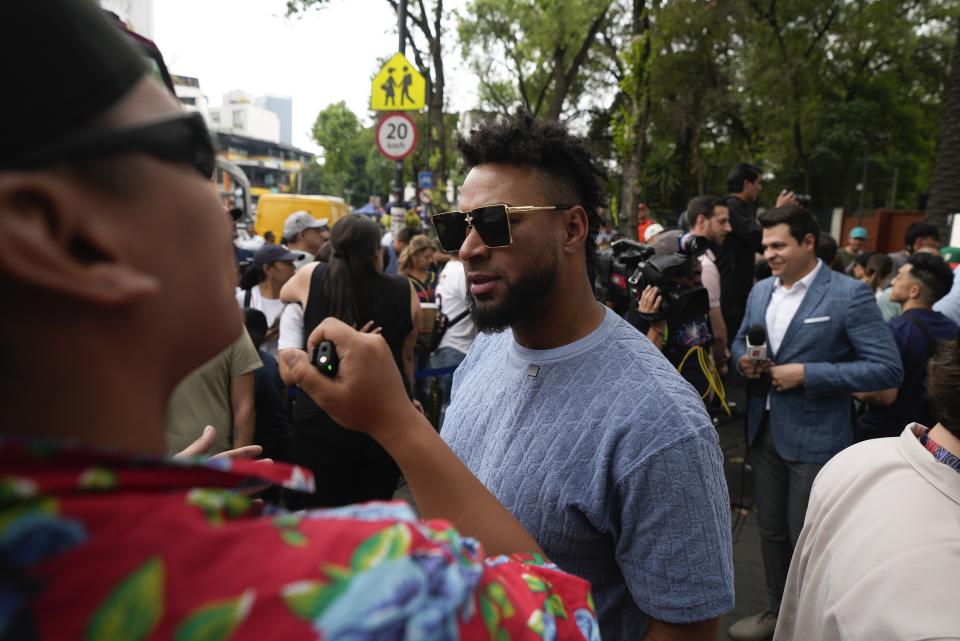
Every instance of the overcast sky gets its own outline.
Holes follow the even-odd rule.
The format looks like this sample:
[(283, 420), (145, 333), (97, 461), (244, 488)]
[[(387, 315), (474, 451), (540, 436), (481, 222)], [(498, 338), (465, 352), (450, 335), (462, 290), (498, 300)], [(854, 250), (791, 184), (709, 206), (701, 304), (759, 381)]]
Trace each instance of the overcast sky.
[[(220, 105), (225, 92), (239, 88), (254, 95), (267, 94), (293, 97), (293, 144), (316, 153), (319, 148), (311, 141), (310, 130), (317, 113), (329, 104), (343, 100), (356, 113), (365, 120), (369, 102), (371, 77), (377, 70), (377, 60), (397, 51), (396, 16), (384, 0), (333, 0), (323, 9), (315, 9), (300, 17), (285, 19), (285, 0), (159, 0), (154, 3), (153, 38), (160, 48), (172, 73), (197, 78), (212, 107)], [(470, 76), (462, 70), (458, 50), (446, 56), (448, 109), (455, 111), (472, 108), (476, 91)], [(446, 5), (463, 6), (463, 1), (448, 1)]]

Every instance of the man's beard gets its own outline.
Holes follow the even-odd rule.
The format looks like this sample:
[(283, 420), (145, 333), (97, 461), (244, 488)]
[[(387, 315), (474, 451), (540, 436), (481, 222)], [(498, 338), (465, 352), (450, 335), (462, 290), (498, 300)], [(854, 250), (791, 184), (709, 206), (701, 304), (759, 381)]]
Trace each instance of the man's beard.
[(525, 271), (524, 276), (506, 288), (505, 298), (498, 305), (479, 307), (468, 287), (466, 295), (467, 305), (478, 331), (489, 334), (501, 332), (528, 314), (549, 296), (556, 286), (557, 274), (557, 266), (555, 262), (552, 264)]

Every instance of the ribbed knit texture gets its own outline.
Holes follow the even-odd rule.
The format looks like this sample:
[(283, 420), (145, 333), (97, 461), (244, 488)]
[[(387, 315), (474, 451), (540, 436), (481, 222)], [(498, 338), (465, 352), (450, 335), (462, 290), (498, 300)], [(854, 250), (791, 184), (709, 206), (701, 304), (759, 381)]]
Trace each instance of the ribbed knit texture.
[(441, 433), (451, 448), (503, 505), (514, 514), (555, 563), (592, 583), (604, 641), (637, 641), (647, 630), (647, 615), (667, 622), (695, 622), (716, 616), (734, 607), (729, 500), (717, 434), (698, 396), (650, 342), (610, 310), (596, 331), (576, 342), (547, 352), (525, 349), (513, 340), (512, 331), (478, 337), (455, 375), (452, 398)]

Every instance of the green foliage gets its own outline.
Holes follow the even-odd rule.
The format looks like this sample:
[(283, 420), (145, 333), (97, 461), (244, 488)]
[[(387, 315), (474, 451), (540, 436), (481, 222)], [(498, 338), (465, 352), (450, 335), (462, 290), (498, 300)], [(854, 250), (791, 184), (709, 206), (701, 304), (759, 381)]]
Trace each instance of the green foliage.
[(314, 7), (321, 7), (326, 4), (328, 4), (330, 0), (287, 0), (286, 5), (286, 12), (287, 16), (292, 16)]
[[(370, 195), (380, 195), (386, 203), (393, 188), (395, 162), (380, 155), (375, 140), (375, 123), (364, 127), (359, 118), (342, 101), (328, 106), (317, 115), (312, 136), (323, 149), (322, 159), (304, 169), (304, 193), (333, 195), (343, 197), (355, 208), (366, 203)], [(428, 125), (427, 113), (410, 113), (419, 133), (419, 141), (413, 153), (404, 160), (404, 182), (415, 182), (417, 173), (431, 168), (436, 171), (441, 162), (440, 146), (435, 142), (429, 149), (425, 141), (425, 132)], [(447, 171), (450, 176), (456, 172), (456, 158), (454, 154), (446, 153)], [(457, 116), (445, 114), (447, 132), (456, 130)], [(441, 202), (439, 198), (435, 198), (436, 204)]]
[[(504, 113), (522, 105), (542, 117), (559, 117), (589, 136), (610, 175), (609, 194), (625, 204), (635, 202), (621, 191), (629, 172), (638, 187), (634, 196), (650, 204), (659, 215), (681, 210), (689, 198), (700, 193), (725, 194), (725, 175), (736, 162), (752, 162), (763, 167), (769, 185), (761, 199), (768, 205), (781, 187), (812, 194), (814, 209), (857, 208), (865, 154), (867, 158), (866, 206), (887, 205), (897, 172), (897, 206), (914, 208), (929, 186), (936, 143), (943, 113), (943, 96), (956, 29), (950, 27), (960, 0), (623, 0), (471, 0), (456, 18), (460, 51), (477, 77), (480, 110)], [(394, 163), (380, 157), (373, 142), (373, 131), (341, 104), (329, 107), (319, 116), (313, 133), (325, 152), (322, 165), (309, 168), (304, 177), (308, 191), (345, 195), (356, 206), (375, 193), (385, 196), (391, 192)], [(426, 115), (415, 114), (422, 141), (403, 165), (406, 179), (429, 167), (456, 176), (456, 157), (450, 150), (456, 118), (445, 114), (445, 154), (441, 154), (436, 123), (431, 149), (425, 143)], [(291, 14), (325, 4), (330, 0), (289, 0)], [(648, 21), (648, 28), (637, 29), (638, 14)]]
[[(888, 204), (895, 168), (898, 174), (897, 206), (914, 207), (928, 184), (942, 109), (942, 96), (953, 39), (949, 18), (957, 14), (957, 0), (917, 0), (908, 4), (895, 0), (746, 0), (723, 2), (696, 0), (639, 3), (622, 0), (620, 10), (638, 3), (649, 13), (650, 32), (633, 40), (629, 19), (610, 24), (604, 37), (616, 46), (599, 49), (612, 73), (606, 83), (618, 89), (609, 109), (592, 114), (590, 136), (613, 141), (604, 148), (607, 160), (624, 170), (636, 145), (641, 109), (636, 96), (649, 96), (650, 106), (638, 196), (661, 211), (681, 211), (689, 198), (700, 193), (725, 194), (725, 175), (736, 162), (758, 163), (769, 177), (765, 203), (782, 187), (812, 194), (814, 209), (856, 208), (865, 152), (868, 156), (866, 207)], [(645, 62), (640, 54), (649, 39), (654, 54)]]
[(460, 18), (458, 31), (464, 57), (478, 76), (482, 108), (506, 113), (520, 104), (538, 116), (555, 118), (560, 115), (563, 105), (576, 105), (587, 86), (588, 74), (582, 49), (589, 50), (594, 40), (596, 22), (603, 19), (612, 3), (592, 0), (532, 0), (525, 2), (510, 0), (472, 0)]

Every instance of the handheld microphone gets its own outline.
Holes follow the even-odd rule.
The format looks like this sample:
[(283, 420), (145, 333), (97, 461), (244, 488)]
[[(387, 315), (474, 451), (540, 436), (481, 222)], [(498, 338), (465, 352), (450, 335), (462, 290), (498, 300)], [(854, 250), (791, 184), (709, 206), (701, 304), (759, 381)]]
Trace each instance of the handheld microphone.
[(749, 328), (746, 339), (746, 355), (749, 361), (763, 361), (767, 360), (766, 332), (763, 326), (759, 324), (754, 324)]

